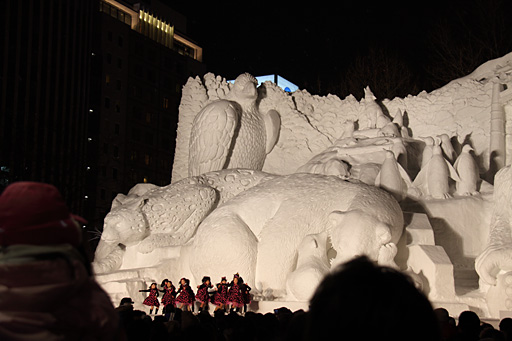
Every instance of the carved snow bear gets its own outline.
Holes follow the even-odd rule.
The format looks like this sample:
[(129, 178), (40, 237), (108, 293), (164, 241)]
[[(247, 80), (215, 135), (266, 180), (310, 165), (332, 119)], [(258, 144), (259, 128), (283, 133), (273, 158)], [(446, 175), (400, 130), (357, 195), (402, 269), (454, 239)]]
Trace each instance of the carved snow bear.
[[(403, 231), (403, 215), (399, 205), (392, 195), (379, 188), (356, 181), (345, 181), (337, 177), (314, 174), (292, 174), (269, 180), (243, 192), (219, 207), (202, 221), (189, 248), (190, 269), (197, 282), (204, 274), (215, 278), (238, 272), (250, 283), (255, 283), (259, 287), (272, 289), (277, 296), (285, 296), (286, 278), (294, 269), (298, 248), (306, 235), (326, 232), (330, 238), (337, 236), (332, 246), (338, 255), (338, 259), (347, 259), (356, 250), (358, 254), (366, 254), (376, 261), (393, 258), (397, 243)], [(356, 249), (348, 248), (347, 245), (359, 245)], [(340, 218), (346, 212), (346, 220)]]

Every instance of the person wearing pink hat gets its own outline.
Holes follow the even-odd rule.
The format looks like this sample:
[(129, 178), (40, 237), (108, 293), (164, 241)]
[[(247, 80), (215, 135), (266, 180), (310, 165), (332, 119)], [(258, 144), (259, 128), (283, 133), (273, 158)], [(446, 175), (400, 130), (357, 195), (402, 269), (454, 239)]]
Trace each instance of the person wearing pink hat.
[(0, 340), (77, 340), (81, 339), (108, 340), (115, 340), (120, 337), (118, 316), (109, 297), (95, 280), (90, 269), (90, 263), (82, 249), (82, 232), (78, 222), (85, 223), (84, 219), (70, 213), (58, 189), (53, 185), (35, 182), (17, 182), (8, 186), (0, 196)]

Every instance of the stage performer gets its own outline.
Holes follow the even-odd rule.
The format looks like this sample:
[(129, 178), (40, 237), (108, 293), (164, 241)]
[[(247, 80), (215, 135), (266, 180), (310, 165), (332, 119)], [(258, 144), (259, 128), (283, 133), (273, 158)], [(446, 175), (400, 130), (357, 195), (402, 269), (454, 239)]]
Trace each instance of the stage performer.
[(155, 307), (156, 307), (155, 315), (159, 313), (158, 312), (160, 304), (158, 300), (158, 296), (159, 296), (158, 292), (157, 285), (156, 283), (152, 283), (149, 289), (143, 290), (139, 290), (139, 292), (149, 292), (149, 295), (143, 302), (144, 305), (150, 306), (150, 314), (152, 314), (154, 306)]
[(208, 304), (210, 300), (209, 292), (208, 292), (210, 288), (213, 288), (213, 285), (211, 283), (210, 277), (206, 276), (205, 275), (202, 279), (202, 284), (198, 286), (198, 290), (196, 296), (196, 300), (201, 303), (200, 304), (199, 311), (200, 312), (204, 310), (208, 310)]
[(226, 277), (222, 277), (220, 283), (216, 283), (216, 291), (213, 296), (211, 300), (214, 305), (216, 305), (215, 311), (220, 310), (225, 310), (228, 296), (228, 285)]
[(241, 278), (238, 273), (234, 275), (232, 282), (229, 284), (228, 297), (227, 302), (230, 306), (230, 311), (241, 312), (240, 308), (243, 308), (244, 304), (244, 301), (242, 289), (243, 281), (242, 283)]
[(192, 306), (195, 300), (195, 295), (189, 284), (191, 282), (186, 278), (182, 278), (180, 281), (180, 287), (177, 292), (176, 303), (177, 307), (183, 310), (194, 311)]

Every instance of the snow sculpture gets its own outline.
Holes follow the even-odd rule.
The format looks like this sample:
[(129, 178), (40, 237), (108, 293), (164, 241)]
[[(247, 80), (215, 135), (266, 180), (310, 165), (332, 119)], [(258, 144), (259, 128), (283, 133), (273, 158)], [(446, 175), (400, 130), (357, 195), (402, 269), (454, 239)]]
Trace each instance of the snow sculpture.
[(403, 227), (403, 218), (401, 209), (395, 199), (389, 194), (381, 189), (358, 182), (344, 181), (337, 177), (312, 174), (291, 174), (266, 181), (241, 193), (216, 209), (200, 224), (190, 248), (190, 268), (197, 280), (207, 272), (215, 278), (225, 274), (240, 272), (249, 283), (256, 283), (259, 287), (271, 288), (276, 296), (284, 296), (287, 275), (293, 271), (298, 247), (307, 235), (325, 232), (333, 239), (333, 249), (338, 253), (332, 263), (348, 259), (358, 254), (365, 254), (375, 260), (390, 262), (397, 250), (389, 245), (396, 244), (401, 235)]
[(452, 145), (450, 138), (448, 134), (441, 134), (438, 138), (440, 141), (440, 145), (444, 155), (447, 160), (451, 163), (455, 160), (456, 154), (456, 153)]
[(237, 77), (233, 88), (226, 99), (217, 100), (205, 106), (194, 119), (190, 136), (189, 163), (189, 176), (196, 176), (207, 172), (230, 168), (245, 168), (257, 170), (261, 170), (267, 154), (271, 152), (278, 138), (280, 126), (279, 114), (274, 110), (270, 110), (265, 114), (261, 114), (257, 106), (258, 93), (256, 88), (257, 80), (252, 76), (246, 73)]
[(382, 165), (375, 181), (375, 185), (384, 189), (391, 193), (395, 198), (399, 202), (405, 199), (409, 190), (413, 186), (409, 176), (404, 168), (396, 161), (393, 151), (386, 151), (386, 157)]
[[(499, 78), (497, 86), (493, 81), (498, 73), (512, 71), (512, 53), (497, 60), (488, 62), (471, 74), (432, 92), (377, 102), (368, 87), (364, 101), (348, 95), (344, 100), (332, 95), (318, 97), (303, 90), (287, 93), (269, 81), (258, 87), (257, 109), (263, 114), (273, 110), (280, 115), (279, 143), (266, 155), (262, 170), (274, 175), (267, 179), (288, 184), (288, 189), (277, 186), (274, 194), (265, 185), (267, 180), (256, 186), (224, 191), (222, 184), (191, 186), (184, 198), (199, 199), (201, 190), (208, 194), (221, 195), (221, 204), (215, 203), (202, 221), (213, 227), (212, 219), (224, 219), (239, 227), (237, 236), (228, 234), (228, 242), (220, 241), (214, 257), (227, 256), (228, 262), (246, 261), (242, 254), (248, 245), (255, 254), (246, 268), (254, 267), (254, 293), (265, 300), (283, 294), (286, 286), (290, 299), (307, 296), (307, 290), (300, 278), (325, 271), (325, 253), (321, 239), (325, 232), (332, 243), (326, 246), (328, 255), (338, 250), (335, 262), (360, 251), (367, 239), (367, 252), (380, 262), (393, 262), (394, 242), (384, 244), (388, 236), (369, 208), (339, 213), (321, 201), (327, 199), (312, 190), (292, 198), (304, 202), (293, 209), (302, 219), (285, 220), (283, 212), (290, 207), (285, 201), (280, 205), (275, 204), (290, 190), (289, 174), (303, 172), (316, 174), (294, 174), (317, 179), (324, 174), (335, 175), (332, 180), (355, 179), (372, 186), (376, 184), (399, 200), (404, 211), (409, 210), (406, 220), (407, 229), (400, 240), (395, 260), (402, 270), (411, 269), (434, 303), (448, 304), (453, 316), (468, 308), (480, 310), (483, 316), (497, 317), (497, 309), (505, 310), (512, 274), (508, 273), (510, 231), (496, 225), (491, 235), (498, 235), (485, 251), (491, 212), (493, 186), (478, 178), (475, 194), (474, 180), (479, 177), (469, 163), (466, 146), (451, 170), (448, 157), (457, 157), (445, 147), (458, 150), (459, 144), (471, 144), (475, 150), (472, 156), (479, 169), (494, 174), (487, 163), (498, 150), (504, 156), (497, 161), (503, 162), (512, 149), (493, 149), (493, 142), (511, 142), (511, 125), (502, 120), (511, 114), (512, 82), (506, 77)], [(125, 224), (126, 232), (109, 216), (106, 229), (112, 228), (115, 233), (107, 232), (105, 237), (114, 249), (105, 253), (119, 270), (112, 274), (107, 272), (100, 277), (110, 283), (120, 283), (119, 276), (128, 281), (166, 278), (170, 274), (188, 275), (192, 279), (205, 273), (191, 273), (189, 261), (200, 262), (199, 256), (193, 252), (198, 231), (206, 241), (211, 234), (193, 224), (176, 229), (184, 236), (179, 243), (189, 240), (183, 245), (172, 245), (173, 238), (164, 235), (168, 230), (156, 228), (157, 215), (150, 215), (155, 198), (145, 195), (157, 187), (140, 186), (126, 197), (120, 195), (112, 205), (120, 221), (134, 221), (134, 225)], [(233, 102), (234, 86), (221, 77), (209, 74), (189, 80), (183, 90), (172, 180), (174, 184), (188, 176), (190, 137), (195, 116), (215, 100), (227, 100)], [(270, 233), (256, 234), (251, 229), (260, 226), (299, 226), (301, 233), (278, 246), (286, 246), (286, 258), (293, 254), (291, 265), (284, 271), (260, 267), (269, 257), (260, 259), (263, 247), (278, 252), (271, 242)], [(481, 279), (482, 290), (477, 293), (478, 277), (474, 262), (479, 254), (476, 267), (483, 276), (496, 273), (496, 285), (487, 288)], [(256, 278), (269, 277), (278, 271), (282, 285), (278, 288)], [(344, 226), (353, 222), (357, 231), (371, 229), (366, 238), (360, 238), (356, 232), (348, 233)], [(407, 179), (400, 166), (422, 191), (411, 186), (406, 190)], [(200, 258), (209, 262), (210, 254), (205, 250)], [(447, 142), (437, 143), (435, 155), (433, 137)], [(107, 236), (117, 234), (118, 242)], [(391, 122), (386, 113), (395, 113)], [(442, 177), (431, 169), (441, 169)], [(352, 243), (344, 244), (346, 234)], [(142, 219), (144, 229), (137, 226)], [(164, 232), (157, 239), (151, 236)], [(237, 265), (233, 273), (241, 270)], [(436, 176), (440, 183), (435, 187)]]
[(470, 145), (466, 145), (463, 146), (461, 154), (457, 158), (454, 164), (454, 167), (458, 175), (460, 180), (456, 184), (456, 190), (457, 194), (462, 195), (474, 195), (478, 194), (478, 186), (480, 182), (480, 176), (478, 167), (473, 157), (470, 152), (474, 150)]
[(512, 170), (510, 165), (501, 169), (495, 176), (494, 199), (494, 207), (491, 220), (491, 225), (488, 244), (484, 251), (479, 255), (475, 262), (475, 268), (480, 277), (482, 289), (484, 290), (489, 289), (488, 295), (494, 296), (495, 300), (488, 300), (488, 305), (491, 310), (512, 310), (512, 298), (503, 300), (512, 289), (512, 281), (508, 280), (511, 274), (512, 267)]
[(443, 157), (442, 150), (437, 142), (433, 147), (433, 152), (432, 156), (428, 162), (415, 178), (413, 182), (414, 187), (422, 191), (422, 194), (437, 199), (445, 199), (451, 197), (449, 180), (450, 178), (459, 182), (459, 178), (453, 166)]
[(289, 274), (286, 281), (286, 290), (290, 300), (305, 301), (309, 301), (317, 287), (324, 277), (330, 270), (330, 266), (327, 254), (328, 250), (327, 245), (328, 241), (327, 237), (327, 233), (323, 233), (310, 235), (305, 236), (297, 250), (297, 264), (296, 269)]
[(147, 254), (158, 248), (184, 245), (193, 235), (200, 222), (218, 205), (241, 192), (275, 176), (260, 171), (238, 169), (211, 172), (195, 177), (187, 178), (174, 184), (162, 187), (144, 184), (136, 185), (123, 200), (114, 206), (105, 219), (103, 232), (97, 249), (93, 266), (96, 273), (105, 273), (114, 271), (121, 268), (126, 247), (135, 246), (140, 254)]

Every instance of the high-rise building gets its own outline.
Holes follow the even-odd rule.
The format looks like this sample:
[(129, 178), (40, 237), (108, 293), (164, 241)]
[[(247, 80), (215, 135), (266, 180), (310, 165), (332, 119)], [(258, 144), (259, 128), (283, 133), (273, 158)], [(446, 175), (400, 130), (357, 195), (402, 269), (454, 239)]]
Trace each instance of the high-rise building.
[(91, 119), (90, 132), (92, 149), (87, 179), (91, 226), (101, 230), (104, 217), (111, 207), (112, 199), (119, 193), (126, 193), (137, 183), (147, 182), (159, 185), (170, 184), (181, 89), (189, 77), (203, 74), (207, 71), (202, 61), (202, 49), (186, 36), (186, 18), (158, 1), (152, 0), (151, 4), (106, 0), (99, 2), (98, 15), (94, 27), (94, 37), (92, 67), (93, 73), (89, 114)]
[(0, 83), (2, 90), (0, 94), (0, 191), (9, 183), (21, 180), (41, 181), (56, 185), (66, 199), (72, 211), (85, 217), (89, 222), (87, 228), (101, 230), (104, 217), (109, 210), (114, 196), (118, 193), (125, 193), (137, 183), (146, 182), (162, 185), (170, 183), (181, 89), (190, 76), (203, 75), (207, 69), (202, 62), (202, 49), (186, 35), (186, 18), (157, 0), (145, 2), (104, 0), (7, 0), (0, 2)]
[(0, 2), (0, 162), (0, 191), (11, 182), (23, 180), (40, 181), (54, 184), (62, 193), (74, 213), (83, 214), (86, 202), (85, 176), (86, 152), (89, 141), (87, 132), (91, 47), (91, 29), (95, 13), (94, 2), (78, 0), (6, 0)]

